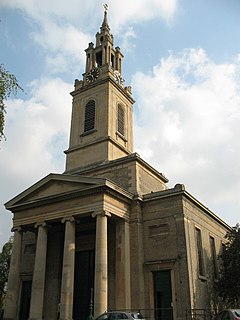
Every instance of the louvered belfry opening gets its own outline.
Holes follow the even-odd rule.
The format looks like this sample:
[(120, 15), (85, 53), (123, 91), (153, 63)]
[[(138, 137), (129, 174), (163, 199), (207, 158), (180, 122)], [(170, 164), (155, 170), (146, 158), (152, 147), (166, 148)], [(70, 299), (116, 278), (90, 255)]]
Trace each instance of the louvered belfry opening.
[(94, 129), (95, 123), (95, 101), (92, 100), (88, 102), (85, 108), (85, 115), (84, 128), (84, 132), (90, 131), (90, 130)]
[(118, 105), (118, 126), (117, 130), (120, 134), (124, 136), (125, 131), (124, 128), (125, 124), (125, 120), (124, 118), (125, 116), (123, 107), (120, 105)]

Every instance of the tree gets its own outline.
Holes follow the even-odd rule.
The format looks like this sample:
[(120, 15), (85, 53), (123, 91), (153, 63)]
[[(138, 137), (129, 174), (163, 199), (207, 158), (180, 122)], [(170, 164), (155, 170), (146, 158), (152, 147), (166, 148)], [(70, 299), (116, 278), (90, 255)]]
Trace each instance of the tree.
[(11, 256), (12, 250), (13, 241), (13, 237), (11, 237), (7, 243), (5, 243), (0, 254), (0, 310), (1, 310), (3, 306), (3, 302), (6, 291), (6, 285), (8, 277)]
[(4, 136), (5, 138), (4, 131), (4, 126), (6, 109), (5, 100), (10, 97), (11, 94), (16, 95), (18, 90), (19, 90), (23, 91), (22, 87), (19, 85), (17, 80), (15, 76), (7, 71), (3, 66), (4, 65), (0, 64), (0, 142)]
[(227, 306), (231, 306), (233, 307), (237, 306), (240, 300), (240, 227), (238, 223), (237, 225), (230, 230), (226, 235), (227, 242), (223, 247), (222, 253), (219, 257), (221, 264), (220, 270), (219, 279), (217, 283), (217, 290), (219, 295)]

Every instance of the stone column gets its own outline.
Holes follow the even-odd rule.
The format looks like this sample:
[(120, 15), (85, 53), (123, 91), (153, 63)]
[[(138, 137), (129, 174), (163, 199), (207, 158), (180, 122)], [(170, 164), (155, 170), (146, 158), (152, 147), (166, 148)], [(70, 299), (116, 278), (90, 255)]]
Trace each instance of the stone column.
[(103, 212), (100, 214), (93, 214), (94, 218), (96, 215), (96, 233), (95, 256), (95, 274), (94, 297), (94, 317), (97, 317), (108, 309), (108, 273), (107, 262), (108, 264), (107, 255), (107, 216), (111, 216), (109, 213)]
[(45, 277), (46, 266), (47, 248), (47, 226), (45, 222), (40, 223), (36, 223), (34, 228), (38, 228), (37, 239), (36, 251), (35, 258), (33, 278), (32, 285), (31, 298), (30, 309), (29, 320), (38, 320), (43, 319), (43, 303), (44, 299)]
[(143, 238), (142, 215), (142, 211), (141, 202), (137, 199), (132, 202), (131, 211), (131, 224), (129, 225), (130, 229), (130, 241), (131, 245), (130, 249), (131, 261), (131, 309), (145, 309), (145, 297), (144, 276), (144, 272), (143, 267), (144, 263), (143, 248)]
[(102, 65), (105, 65), (106, 61), (106, 51), (107, 49), (106, 48), (108, 47), (104, 46), (102, 52)]
[(19, 296), (20, 290), (19, 291), (20, 283), (19, 273), (21, 256), (22, 242), (22, 232), (20, 226), (19, 228), (13, 229), (14, 233), (14, 237), (12, 251), (10, 267), (9, 272), (7, 288), (6, 305), (4, 315), (4, 319), (17, 319), (18, 309)]
[(122, 75), (122, 61), (120, 57), (119, 60), (119, 71)]
[(130, 247), (129, 226), (129, 222), (122, 220), (116, 224), (116, 292), (119, 292), (116, 296), (116, 310), (124, 310), (131, 309), (131, 305), (130, 276)]
[(70, 218), (65, 218), (61, 221), (64, 223), (65, 221), (65, 231), (64, 250), (63, 259), (62, 278), (61, 291), (60, 314), (60, 320), (72, 320), (73, 305), (74, 291), (74, 278), (75, 256), (75, 225), (74, 218), (72, 217)]
[(111, 65), (111, 61), (110, 48), (108, 45), (107, 47), (106, 50), (107, 48), (106, 55), (106, 64), (107, 62), (110, 66)]

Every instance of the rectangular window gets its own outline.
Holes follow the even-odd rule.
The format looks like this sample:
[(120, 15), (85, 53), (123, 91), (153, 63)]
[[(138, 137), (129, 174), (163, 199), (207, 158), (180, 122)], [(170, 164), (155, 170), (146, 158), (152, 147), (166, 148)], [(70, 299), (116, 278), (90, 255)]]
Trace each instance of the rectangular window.
[(102, 51), (98, 52), (96, 54), (96, 63), (97, 67), (101, 67), (102, 65)]
[(111, 65), (114, 69), (114, 56), (115, 55), (111, 54)]
[(199, 275), (201, 276), (205, 276), (204, 263), (203, 253), (202, 244), (201, 230), (197, 228), (196, 229), (196, 237), (197, 249), (198, 261), (198, 265)]
[(117, 130), (123, 137), (125, 133), (124, 126), (125, 128), (125, 116), (123, 107), (119, 105), (118, 108), (118, 121), (117, 126), (118, 126)]
[(215, 241), (215, 239), (214, 238), (210, 236), (210, 246), (211, 256), (212, 264), (214, 279), (217, 279), (218, 277), (218, 270), (216, 254)]
[(85, 110), (85, 115), (84, 128), (84, 132), (90, 131), (90, 130), (94, 129), (95, 123), (95, 102), (92, 100), (86, 105)]

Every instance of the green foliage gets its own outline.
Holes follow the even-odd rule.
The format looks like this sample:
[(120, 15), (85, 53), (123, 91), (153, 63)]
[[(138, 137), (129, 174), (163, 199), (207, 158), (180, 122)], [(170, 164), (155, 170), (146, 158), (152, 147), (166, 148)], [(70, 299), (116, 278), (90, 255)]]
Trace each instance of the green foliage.
[(3, 300), (5, 295), (5, 290), (8, 277), (9, 270), (10, 264), (11, 255), (12, 251), (13, 237), (11, 237), (7, 243), (5, 243), (0, 254), (0, 311), (1, 309), (3, 304)]
[(5, 100), (10, 97), (11, 94), (16, 95), (18, 90), (19, 90), (23, 91), (16, 78), (13, 74), (9, 73), (0, 63), (0, 142), (4, 136), (5, 138), (4, 131), (4, 125), (6, 109)]
[(227, 233), (226, 236), (227, 242), (223, 247), (222, 254), (219, 256), (221, 264), (219, 280), (217, 284), (217, 288), (219, 295), (227, 305), (233, 307), (237, 306), (240, 300), (240, 227), (238, 223), (232, 230)]

